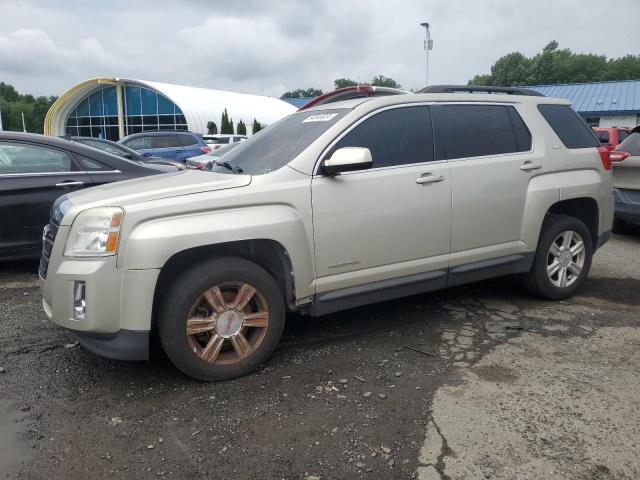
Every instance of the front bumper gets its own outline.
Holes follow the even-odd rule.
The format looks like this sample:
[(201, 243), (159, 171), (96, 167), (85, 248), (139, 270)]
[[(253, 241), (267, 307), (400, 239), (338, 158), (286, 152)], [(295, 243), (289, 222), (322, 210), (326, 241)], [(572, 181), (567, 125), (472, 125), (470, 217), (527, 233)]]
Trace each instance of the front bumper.
[(614, 188), (615, 210), (615, 217), (628, 222), (640, 225), (640, 190), (622, 189)]
[[(45, 313), (56, 324), (70, 331), (90, 350), (105, 357), (135, 360), (144, 359), (148, 356), (148, 335), (150, 331), (155, 288), (160, 269), (130, 270), (117, 268), (116, 257), (80, 258), (66, 258), (62, 256), (62, 250), (68, 227), (61, 227), (51, 253), (46, 279), (40, 276), (40, 285)], [(74, 282), (85, 282), (85, 311), (84, 318), (80, 320), (74, 319)]]
[(114, 333), (105, 333), (83, 332), (68, 330), (77, 340), (82, 345), (88, 350), (103, 357), (119, 360), (140, 361), (149, 359), (149, 331), (143, 331), (121, 330)]

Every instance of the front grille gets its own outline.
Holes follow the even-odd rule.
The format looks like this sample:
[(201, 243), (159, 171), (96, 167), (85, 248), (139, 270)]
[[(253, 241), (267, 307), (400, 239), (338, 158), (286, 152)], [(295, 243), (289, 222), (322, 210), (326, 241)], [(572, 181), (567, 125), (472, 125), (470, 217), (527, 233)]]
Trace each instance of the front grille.
[(43, 235), (43, 247), (40, 262), (39, 268), (39, 272), (42, 278), (46, 278), (48, 269), (51, 252), (53, 247), (56, 236), (58, 231), (59, 225), (55, 223), (52, 218), (51, 221), (45, 228)]

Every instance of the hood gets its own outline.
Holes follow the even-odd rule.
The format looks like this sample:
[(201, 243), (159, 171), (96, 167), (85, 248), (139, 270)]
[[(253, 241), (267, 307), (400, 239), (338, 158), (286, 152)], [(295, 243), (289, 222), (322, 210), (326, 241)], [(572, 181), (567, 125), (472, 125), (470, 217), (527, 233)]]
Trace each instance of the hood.
[(251, 175), (239, 175), (205, 172), (198, 170), (183, 170), (178, 172), (144, 177), (102, 185), (65, 195), (72, 207), (80, 205), (86, 208), (101, 206), (123, 206), (154, 200), (175, 197), (203, 192), (220, 190), (245, 186), (251, 183)]

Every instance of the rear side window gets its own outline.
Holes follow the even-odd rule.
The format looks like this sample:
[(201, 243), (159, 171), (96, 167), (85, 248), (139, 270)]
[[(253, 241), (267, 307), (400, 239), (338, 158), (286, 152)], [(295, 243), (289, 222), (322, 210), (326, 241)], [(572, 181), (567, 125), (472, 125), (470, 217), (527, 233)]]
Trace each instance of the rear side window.
[(497, 105), (478, 105), (438, 105), (433, 107), (434, 128), (439, 145), (438, 152), (438, 158), (454, 159), (512, 153), (530, 149), (530, 134), (515, 111), (514, 119), (521, 122), (519, 128), (523, 145), (519, 149), (511, 117), (507, 106)]
[(549, 124), (565, 146), (570, 149), (597, 147), (601, 144), (591, 130), (580, 116), (570, 107), (566, 105), (561, 105), (539, 104), (538, 109), (542, 115)]
[(192, 135), (179, 135), (179, 136), (182, 146), (188, 146), (195, 145), (199, 143), (197, 139)]
[(429, 112), (429, 107), (423, 106), (397, 108), (380, 112), (365, 120), (354, 128), (334, 146), (329, 154), (342, 147), (366, 147), (371, 151), (373, 162), (373, 168), (428, 162), (433, 161), (434, 157), (433, 148), (433, 137)]
[(610, 136), (609, 131), (594, 131), (595, 135), (602, 144), (609, 144), (610, 142)]
[(531, 143), (532, 139), (531, 134), (520, 115), (514, 107), (508, 105), (507, 110), (511, 119), (515, 134), (518, 151), (522, 152), (531, 150)]
[(149, 137), (151, 146), (150, 148), (165, 148), (180, 147), (181, 145), (178, 135), (155, 135)]

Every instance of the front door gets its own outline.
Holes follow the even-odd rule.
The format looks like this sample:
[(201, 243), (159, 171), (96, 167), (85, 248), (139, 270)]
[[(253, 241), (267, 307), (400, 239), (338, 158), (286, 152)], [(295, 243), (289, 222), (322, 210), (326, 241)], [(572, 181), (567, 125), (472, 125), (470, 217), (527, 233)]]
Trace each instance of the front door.
[(324, 158), (340, 147), (367, 147), (371, 152), (374, 164), (371, 169), (346, 173), (331, 177), (316, 173), (312, 181), (312, 200), (316, 269), (316, 293), (404, 277), (410, 283), (412, 276), (426, 272), (446, 273), (450, 244), (451, 182), (447, 161), (434, 162), (434, 149), (429, 106), (409, 105), (380, 111), (368, 116), (340, 138)]

